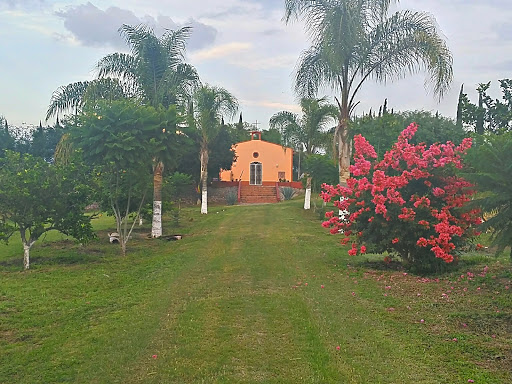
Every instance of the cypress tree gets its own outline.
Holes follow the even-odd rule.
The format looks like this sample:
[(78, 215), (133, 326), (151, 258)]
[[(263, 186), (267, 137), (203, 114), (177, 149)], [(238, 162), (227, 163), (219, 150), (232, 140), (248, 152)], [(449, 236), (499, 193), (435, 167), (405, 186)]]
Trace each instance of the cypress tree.
[(464, 93), (463, 88), (464, 84), (462, 84), (461, 87), (459, 94), (457, 109), (456, 121), (456, 125), (458, 129), (462, 128), (462, 117), (463, 101)]
[(243, 122), (242, 113), (240, 113), (239, 121), (237, 125), (236, 126), (237, 129), (241, 131), (244, 127), (243, 126)]

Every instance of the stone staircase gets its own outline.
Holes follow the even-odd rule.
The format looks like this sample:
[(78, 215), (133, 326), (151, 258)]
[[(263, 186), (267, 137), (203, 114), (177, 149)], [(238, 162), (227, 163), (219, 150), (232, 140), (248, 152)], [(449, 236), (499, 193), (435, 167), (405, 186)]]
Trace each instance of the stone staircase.
[(244, 185), (241, 186), (240, 197), (241, 203), (274, 203), (278, 202), (276, 195), (276, 186)]

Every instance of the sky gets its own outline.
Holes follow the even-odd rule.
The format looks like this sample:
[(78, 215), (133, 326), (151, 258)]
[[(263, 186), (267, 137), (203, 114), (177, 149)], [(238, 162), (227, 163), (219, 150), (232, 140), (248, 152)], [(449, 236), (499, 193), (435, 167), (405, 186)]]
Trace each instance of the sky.
[[(0, 112), (12, 125), (37, 124), (44, 119), (52, 93), (61, 85), (96, 78), (95, 65), (105, 54), (128, 51), (117, 30), (123, 24), (137, 25), (143, 23), (152, 26), (156, 33), (189, 25), (194, 29), (187, 47), (187, 62), (195, 66), (203, 83), (224, 87), (238, 99), (244, 122), (257, 123), (258, 129), (267, 129), (270, 116), (283, 110), (299, 113), (298, 101), (293, 92), (293, 73), (301, 52), (310, 46), (301, 22), (286, 24), (282, 21), (285, 0), (20, 0), (0, 0)], [(467, 95), (475, 102), (477, 98), (475, 90), (479, 83), (492, 82), (491, 97), (501, 98), (497, 80), (512, 77), (512, 2), (508, 0), (401, 0), (394, 8), (428, 12), (434, 16), (452, 54), (454, 77), (450, 90), (440, 102), (424, 85), (425, 74), (421, 73), (389, 84), (366, 83), (359, 93), (359, 104), (356, 114), (378, 109), (386, 97), (390, 108), (401, 111), (410, 110), (439, 111), (442, 115), (454, 118), (459, 90), (463, 82)], [(320, 96), (332, 97), (333, 93), (325, 90)]]

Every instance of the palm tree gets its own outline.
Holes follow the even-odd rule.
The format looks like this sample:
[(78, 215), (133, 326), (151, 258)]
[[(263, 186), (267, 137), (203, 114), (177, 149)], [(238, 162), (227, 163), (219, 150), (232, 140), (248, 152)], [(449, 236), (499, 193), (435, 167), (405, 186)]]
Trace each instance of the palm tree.
[[(171, 105), (184, 106), (199, 83), (199, 78), (195, 68), (185, 62), (186, 41), (190, 35), (191, 27), (185, 27), (175, 31), (167, 30), (159, 39), (152, 29), (143, 25), (135, 26), (123, 25), (119, 30), (131, 49), (131, 53), (114, 53), (106, 56), (99, 61), (97, 65), (99, 79), (91, 82), (85, 82), (75, 83), (58, 89), (54, 94), (47, 115), (47, 119), (56, 113), (74, 109), (73, 113), (78, 113), (84, 103), (90, 101), (89, 95), (95, 96), (98, 91), (90, 87), (97, 82), (111, 82), (119, 84), (125, 96), (138, 99), (143, 103), (156, 107), (162, 105), (167, 108)], [(161, 193), (164, 164), (171, 161), (174, 154), (164, 147), (160, 152), (154, 154), (153, 169), (153, 185), (154, 183), (152, 237), (160, 237), (162, 233), (161, 215), (162, 203)]]
[(159, 38), (155, 35), (153, 30), (147, 26), (141, 25), (135, 27), (123, 24), (119, 30), (131, 50), (130, 54), (120, 53), (113, 53), (102, 58), (97, 65), (99, 78), (109, 77), (119, 79), (125, 88), (145, 103), (156, 107), (161, 104), (165, 107), (172, 105), (185, 106), (184, 101), (188, 100), (199, 83), (199, 77), (194, 67), (185, 62), (186, 42), (191, 33), (191, 27), (184, 27), (177, 30), (168, 30)]
[(352, 113), (357, 104), (356, 97), (363, 84), (370, 78), (380, 82), (396, 80), (423, 69), (428, 73), (426, 84), (432, 84), (434, 92), (440, 97), (447, 91), (452, 79), (452, 56), (437, 28), (433, 17), (423, 12), (398, 11), (388, 16), (389, 7), (393, 0), (285, 0), (285, 15), (283, 19), (286, 23), (300, 18), (304, 21), (312, 42), (312, 46), (301, 54), (295, 77), (295, 90), (300, 97), (313, 97), (321, 86), (329, 86), (341, 95), (335, 99), (338, 105), (338, 121), (334, 137), (337, 152), (340, 182), (344, 182), (349, 176), (350, 152), (350, 140), (349, 121)]
[(201, 214), (207, 214), (207, 187), (209, 151), (209, 143), (215, 139), (221, 127), (221, 121), (224, 115), (231, 117), (235, 115), (238, 109), (238, 102), (233, 95), (223, 88), (212, 86), (206, 84), (198, 88), (194, 95), (192, 108), (194, 121), (194, 125), (197, 127), (200, 144), (200, 155), (201, 171), (200, 175), (201, 193)]
[[(142, 25), (135, 27), (124, 24), (119, 30), (131, 49), (131, 54), (115, 53), (105, 56), (97, 65), (100, 77), (112, 77), (117, 78), (137, 97), (146, 103), (155, 106), (162, 105), (166, 108), (170, 105), (185, 106), (193, 91), (199, 83), (199, 78), (195, 68), (185, 62), (186, 41), (190, 35), (191, 27), (185, 27), (175, 31), (167, 30), (159, 39), (152, 29)], [(171, 154), (165, 148), (159, 153), (154, 153), (153, 170), (153, 182), (154, 186), (153, 205), (152, 237), (160, 237), (162, 233), (161, 215), (162, 207), (162, 199), (161, 195), (164, 164)]]
[(468, 154), (468, 159), (472, 167), (472, 172), (464, 176), (475, 183), (480, 192), (472, 202), (474, 208), (481, 209), (486, 220), (478, 230), (490, 232), (492, 244), (496, 246), (496, 254), (498, 255), (503, 252), (505, 248), (510, 247), (510, 258), (512, 262), (512, 142), (512, 131), (499, 135), (490, 134), (476, 137), (476, 145)]
[(317, 152), (317, 150), (326, 144), (326, 140), (327, 134), (326, 130), (327, 126), (332, 120), (336, 119), (338, 115), (336, 106), (329, 104), (325, 97), (320, 99), (310, 98), (302, 98), (300, 102), (302, 113), (301, 117), (294, 113), (287, 111), (281, 111), (273, 115), (269, 122), (270, 128), (274, 128), (279, 130), (282, 136), (285, 145), (293, 146), (295, 149), (304, 150), (307, 156)]

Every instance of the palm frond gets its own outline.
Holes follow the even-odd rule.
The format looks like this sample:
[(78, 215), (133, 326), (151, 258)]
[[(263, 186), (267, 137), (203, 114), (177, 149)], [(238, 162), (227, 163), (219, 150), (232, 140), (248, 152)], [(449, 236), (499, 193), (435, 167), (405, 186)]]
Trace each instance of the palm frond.
[(58, 115), (60, 113), (65, 113), (74, 110), (75, 112), (82, 106), (84, 98), (83, 97), (90, 83), (89, 81), (85, 81), (81, 82), (77, 82), (62, 86), (53, 92), (47, 111), (45, 120), (47, 121), (54, 116)]
[(431, 84), (435, 94), (441, 97), (449, 88), (453, 76), (452, 67), (452, 56), (444, 41), (439, 34), (434, 20), (430, 15), (419, 12), (401, 11), (396, 13), (375, 28), (368, 36), (367, 44), (357, 47), (360, 54), (358, 67), (361, 80), (355, 89), (354, 94), (360, 88), (360, 84), (370, 76), (380, 82), (400, 79), (407, 75), (416, 73), (423, 69), (427, 71), (426, 85)]
[(141, 46), (148, 41), (147, 40), (152, 38), (156, 39), (156, 36), (154, 34), (153, 29), (146, 25), (140, 24), (136, 26), (131, 26), (124, 23), (118, 30), (120, 34), (125, 40), (128, 46), (130, 46), (133, 55), (136, 56), (141, 50)]
[(165, 49), (169, 57), (179, 59), (180, 63), (184, 58), (186, 50), (186, 43), (192, 32), (192, 27), (187, 26), (181, 28), (177, 30), (167, 30), (164, 34), (161, 39), (161, 44)]
[(238, 101), (233, 95), (223, 88), (204, 84), (197, 89), (194, 95), (194, 101), (193, 103), (195, 124), (201, 133), (203, 143), (207, 143), (216, 137), (220, 128), (220, 121), (223, 116), (228, 116), (233, 117), (236, 113), (238, 109)]

